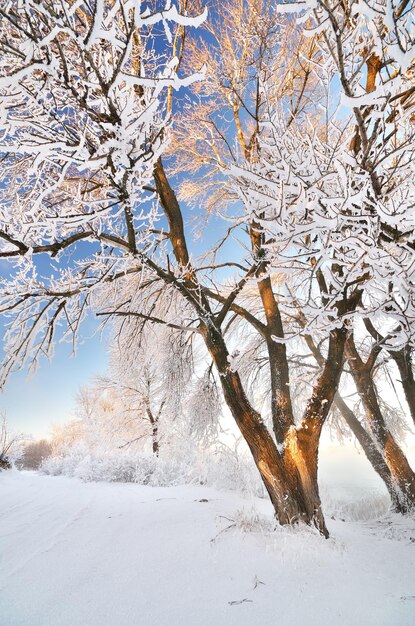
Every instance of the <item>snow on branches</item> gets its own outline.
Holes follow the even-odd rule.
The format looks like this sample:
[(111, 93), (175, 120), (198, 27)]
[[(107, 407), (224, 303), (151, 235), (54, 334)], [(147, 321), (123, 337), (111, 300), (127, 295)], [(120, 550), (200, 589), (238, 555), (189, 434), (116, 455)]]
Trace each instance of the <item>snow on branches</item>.
[[(181, 15), (169, 1), (162, 11), (141, 10), (141, 2), (130, 0), (58, 0), (21, 0), (1, 6), (0, 25), (0, 175), (3, 182), (0, 192), (0, 257), (12, 262), (12, 273), (1, 281), (0, 311), (14, 315), (14, 322), (6, 334), (8, 360), (4, 375), (26, 360), (50, 353), (58, 320), (66, 321), (71, 332), (75, 334), (91, 294), (96, 287), (130, 271), (142, 271), (144, 256), (161, 240), (156, 227), (159, 215), (150, 184), (155, 164), (166, 146), (171, 114), (167, 94), (200, 79), (200, 74), (178, 78), (178, 60), (170, 43), (173, 29), (200, 25), (206, 15)], [(67, 270), (59, 261), (63, 254), (77, 248)]]
[[(414, 221), (415, 96), (414, 75), (415, 51), (413, 2), (324, 2), (278, 4), (277, 10), (291, 10), (301, 13), (300, 22), (306, 24), (305, 31), (315, 41), (319, 51), (313, 61), (313, 71), (327, 100), (317, 102), (312, 114), (293, 119), (281, 104), (271, 101), (272, 79), (263, 84), (263, 97), (267, 102), (267, 112), (258, 135), (256, 157), (228, 169), (235, 182), (234, 191), (242, 201), (248, 214), (266, 235), (266, 247), (269, 265), (290, 277), (290, 287), (308, 320), (323, 328), (337, 325), (340, 318), (356, 308), (360, 314), (382, 324), (388, 330), (388, 343), (399, 348), (413, 340), (415, 327), (415, 256)], [(346, 302), (352, 297), (353, 306)]]

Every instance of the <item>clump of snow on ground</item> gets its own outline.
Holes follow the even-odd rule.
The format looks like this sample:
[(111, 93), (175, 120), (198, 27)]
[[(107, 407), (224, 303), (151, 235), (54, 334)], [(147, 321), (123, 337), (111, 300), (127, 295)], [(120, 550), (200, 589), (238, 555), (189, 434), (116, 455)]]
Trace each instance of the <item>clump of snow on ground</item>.
[(0, 474), (2, 501), (0, 516), (0, 613), (2, 626), (71, 626), (75, 624), (91, 626), (233, 626), (318, 625), (413, 626), (415, 610), (415, 519), (387, 515), (377, 520), (353, 522), (327, 518), (331, 539), (325, 540), (312, 530), (275, 527), (269, 503), (265, 500), (201, 486), (152, 487), (135, 484), (81, 482), (78, 478), (54, 477), (26, 472), (9, 471)]

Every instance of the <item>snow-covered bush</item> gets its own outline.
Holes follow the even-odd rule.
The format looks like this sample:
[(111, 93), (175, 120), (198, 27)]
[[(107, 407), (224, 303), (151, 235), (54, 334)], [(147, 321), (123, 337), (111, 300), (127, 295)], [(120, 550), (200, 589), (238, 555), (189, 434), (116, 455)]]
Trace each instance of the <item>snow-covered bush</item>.
[(135, 451), (119, 450), (108, 452), (91, 450), (84, 441), (78, 441), (69, 448), (45, 459), (41, 467), (43, 473), (55, 476), (62, 475), (79, 478), (84, 481), (129, 482), (152, 486), (168, 487), (183, 484), (199, 484), (228, 490), (232, 490), (251, 495), (264, 496), (264, 490), (255, 470), (254, 464), (246, 451), (239, 451), (237, 446), (233, 450), (225, 446), (220, 446), (210, 450), (200, 448), (188, 454), (183, 454), (183, 445), (170, 448), (167, 453), (160, 457)]
[(24, 446), (21, 457), (17, 460), (16, 465), (18, 469), (38, 470), (43, 461), (51, 455), (52, 451), (52, 446), (47, 440), (43, 439), (41, 440), (31, 442)]
[(88, 453), (83, 445), (76, 446), (66, 454), (46, 459), (42, 465), (41, 470), (44, 474), (55, 475), (64, 475), (78, 478), (86, 482), (94, 481), (136, 483), (153, 486), (171, 486), (188, 483), (194, 480), (191, 467), (186, 462), (175, 459), (158, 459), (153, 456), (122, 452), (105, 455), (101, 454)]
[(23, 449), (23, 443), (26, 438), (23, 434), (11, 432), (8, 428), (6, 418), (4, 415), (0, 417), (1, 422), (0, 429), (0, 470), (10, 469), (13, 465), (21, 456)]
[(198, 464), (194, 471), (199, 473), (199, 482), (219, 489), (230, 490), (234, 490), (247, 495), (254, 495), (260, 497), (265, 497), (265, 489), (257, 473), (253, 462), (247, 451), (238, 449), (240, 440), (235, 443), (234, 449), (220, 444), (214, 451), (208, 451), (198, 457)]

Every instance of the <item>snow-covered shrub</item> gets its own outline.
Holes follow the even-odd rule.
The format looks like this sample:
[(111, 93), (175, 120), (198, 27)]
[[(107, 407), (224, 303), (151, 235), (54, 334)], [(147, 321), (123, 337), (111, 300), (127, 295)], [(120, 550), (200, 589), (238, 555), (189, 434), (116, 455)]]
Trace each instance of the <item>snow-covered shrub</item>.
[(17, 469), (38, 470), (43, 461), (51, 455), (52, 451), (51, 443), (44, 439), (42, 440), (34, 441), (24, 445), (21, 457), (16, 462)]
[(238, 450), (238, 445), (233, 449), (226, 446), (221, 446), (208, 450), (201, 448), (184, 453), (184, 444), (169, 448), (167, 453), (158, 458), (154, 455), (145, 454), (135, 451), (114, 450), (110, 451), (97, 451), (90, 448), (83, 441), (78, 441), (67, 449), (45, 459), (41, 467), (42, 472), (51, 475), (64, 475), (78, 478), (84, 481), (129, 482), (153, 486), (173, 486), (181, 484), (199, 484), (227, 490), (234, 490), (248, 495), (264, 496), (264, 489), (256, 473), (253, 462), (245, 450)]
[(44, 474), (55, 475), (64, 475), (78, 478), (86, 482), (94, 481), (135, 483), (153, 486), (172, 486), (192, 482), (193, 478), (191, 468), (187, 463), (174, 459), (158, 459), (152, 456), (139, 456), (135, 454), (124, 453), (105, 455), (82, 453), (80, 449), (75, 449), (69, 455), (47, 458), (40, 469)]
[[(239, 438), (232, 440), (227, 436), (228, 444), (218, 443), (209, 447), (197, 446), (188, 438), (181, 436), (163, 446), (159, 457), (141, 448), (119, 448), (98, 442), (95, 437), (89, 437), (90, 431), (82, 430), (74, 422), (69, 425), (69, 435), (60, 433), (58, 440), (63, 444), (55, 447), (55, 453), (43, 462), (41, 469), (45, 474), (75, 477), (86, 482), (95, 481), (133, 483), (157, 487), (164, 487), (191, 484), (201, 485), (227, 491), (234, 491), (249, 496), (266, 497), (265, 490), (244, 442)], [(320, 480), (323, 505), (328, 517), (348, 521), (365, 521), (374, 520), (388, 511), (390, 504), (389, 497), (380, 480), (374, 481), (369, 466), (354, 454), (350, 453), (339, 456), (331, 454), (322, 460)], [(353, 462), (354, 471), (349, 470)]]
[(265, 489), (256, 470), (252, 459), (245, 450), (238, 450), (237, 444), (234, 449), (229, 448), (226, 446), (218, 446), (215, 450), (202, 452), (197, 459), (197, 464), (194, 470), (195, 476), (199, 483), (221, 489), (236, 491), (248, 495), (254, 495), (260, 497), (265, 497)]
[(54, 476), (63, 475), (71, 477), (75, 476), (76, 470), (85, 458), (87, 452), (82, 444), (78, 444), (71, 449), (66, 452), (68, 453), (63, 453), (52, 455), (43, 461), (40, 468), (40, 471), (46, 474)]
[(23, 449), (23, 443), (26, 438), (23, 434), (15, 433), (11, 432), (8, 428), (6, 417), (3, 414), (0, 418), (0, 471), (2, 470), (11, 469), (15, 462), (21, 457)]

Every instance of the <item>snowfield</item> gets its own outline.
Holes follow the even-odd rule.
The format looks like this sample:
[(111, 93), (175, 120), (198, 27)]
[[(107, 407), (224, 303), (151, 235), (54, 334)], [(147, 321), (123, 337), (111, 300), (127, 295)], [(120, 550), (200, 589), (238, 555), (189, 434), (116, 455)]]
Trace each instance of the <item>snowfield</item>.
[(411, 626), (415, 623), (415, 521), (387, 515), (378, 521), (350, 522), (328, 519), (331, 538), (325, 541), (310, 530), (271, 529), (272, 519), (268, 502), (257, 499), (246, 499), (236, 494), (195, 486), (158, 488), (127, 484), (85, 483), (73, 478), (43, 476), (34, 473), (11, 471), (0, 473), (1, 512), (0, 523), (0, 623), (4, 626), (137, 626), (220, 626), (320, 625)]

